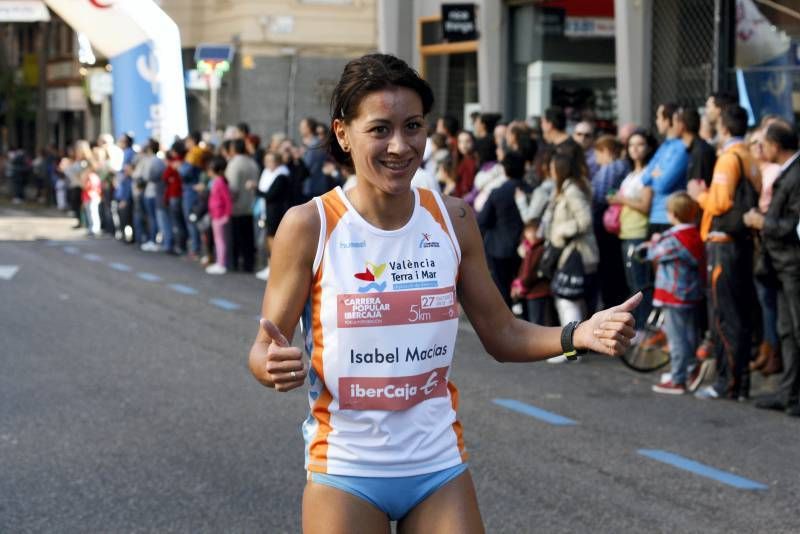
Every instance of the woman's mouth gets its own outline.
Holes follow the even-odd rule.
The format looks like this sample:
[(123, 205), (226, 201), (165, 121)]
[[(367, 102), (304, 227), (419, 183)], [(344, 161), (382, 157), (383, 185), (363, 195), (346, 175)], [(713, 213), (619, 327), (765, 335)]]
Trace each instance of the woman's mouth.
[(387, 160), (381, 161), (381, 164), (386, 167), (390, 170), (396, 172), (407, 171), (414, 159), (407, 159), (405, 160)]

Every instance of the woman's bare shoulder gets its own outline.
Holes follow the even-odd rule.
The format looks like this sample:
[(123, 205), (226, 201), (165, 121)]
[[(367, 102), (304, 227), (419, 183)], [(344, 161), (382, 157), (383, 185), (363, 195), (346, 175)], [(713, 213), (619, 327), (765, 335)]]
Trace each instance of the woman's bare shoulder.
[(303, 204), (292, 207), (286, 213), (282, 219), (275, 236), (275, 245), (281, 248), (285, 247), (296, 254), (300, 251), (300, 256), (313, 260), (317, 247), (321, 225), (319, 213), (315, 201), (311, 200)]

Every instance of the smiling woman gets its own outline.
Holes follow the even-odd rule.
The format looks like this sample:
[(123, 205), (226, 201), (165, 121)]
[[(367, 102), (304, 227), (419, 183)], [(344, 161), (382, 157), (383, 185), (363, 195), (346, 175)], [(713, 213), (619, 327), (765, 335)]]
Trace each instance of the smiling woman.
[[(284, 392), (303, 386), (308, 376), (309, 416), (303, 424), (307, 483), (303, 498), (303, 531), (309, 533), (390, 532), (390, 521), (398, 521), (397, 532), (484, 532), (457, 413), (458, 392), (450, 377), (459, 318), (457, 297), (488, 352), (498, 361), (530, 362), (582, 349), (618, 356), (629, 344), (634, 330), (630, 311), (640, 302), (640, 294), (619, 307), (598, 313), (584, 323), (549, 329), (514, 318), (488, 274), (482, 239), (472, 209), (460, 199), (441, 196), (440, 192), (411, 186), (412, 177), (420, 165), (426, 139), (424, 119), (434, 103), (430, 86), (400, 59), (375, 53), (349, 62), (332, 97), (329, 153), (341, 163), (355, 169), (357, 185), (346, 192), (339, 188), (288, 211), (275, 236), (270, 275), (263, 299), (261, 326), (250, 352), (250, 371), (263, 385)], [(309, 364), (283, 333), (292, 334), (302, 314)]]

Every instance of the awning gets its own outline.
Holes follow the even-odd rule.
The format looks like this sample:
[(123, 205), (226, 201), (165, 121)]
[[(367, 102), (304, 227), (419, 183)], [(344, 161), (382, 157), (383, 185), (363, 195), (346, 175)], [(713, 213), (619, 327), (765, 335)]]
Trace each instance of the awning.
[(43, 1), (35, 0), (0, 0), (0, 22), (45, 22), (50, 21), (49, 11)]

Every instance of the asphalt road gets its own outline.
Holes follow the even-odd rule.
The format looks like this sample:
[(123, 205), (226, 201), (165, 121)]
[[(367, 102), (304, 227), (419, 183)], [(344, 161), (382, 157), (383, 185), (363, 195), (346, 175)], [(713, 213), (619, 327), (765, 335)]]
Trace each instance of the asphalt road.
[[(0, 211), (0, 269), (11, 264), (20, 268), (11, 279), (0, 283), (0, 532), (299, 532), (300, 498), (305, 479), (300, 424), (308, 412), (304, 393), (277, 394), (258, 385), (247, 370), (246, 355), (257, 326), (263, 283), (244, 275), (208, 276), (188, 260), (143, 252), (110, 240), (86, 240), (65, 229), (69, 222), (61, 219), (27, 220), (23, 212)], [(463, 318), (452, 376), (461, 393), (460, 415), (487, 532), (800, 532), (800, 420), (756, 410), (747, 403), (658, 396), (649, 391), (657, 376), (633, 374), (616, 361), (592, 356), (577, 364), (502, 365), (491, 360)], [(643, 455), (644, 449), (680, 456), (680, 468)], [(738, 489), (731, 474), (762, 485), (762, 489)], [(510, 409), (496, 400), (516, 401), (533, 416)], [(723, 482), (704, 476), (704, 468), (720, 469)], [(554, 413), (575, 423), (561, 425), (546, 421)]]

